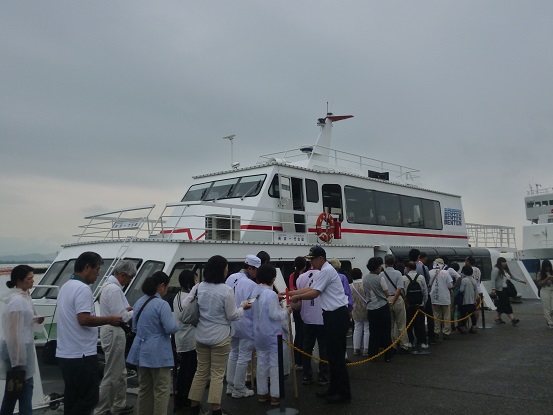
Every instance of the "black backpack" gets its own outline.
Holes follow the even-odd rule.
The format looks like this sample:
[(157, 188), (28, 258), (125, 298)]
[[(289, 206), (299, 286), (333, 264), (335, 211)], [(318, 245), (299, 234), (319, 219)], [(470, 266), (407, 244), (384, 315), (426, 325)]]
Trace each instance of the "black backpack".
[(415, 278), (411, 279), (408, 274), (406, 277), (408, 278), (409, 282), (406, 289), (406, 299), (409, 305), (421, 305), (423, 302), (423, 294), (421, 285), (417, 281), (419, 274), (417, 274)]

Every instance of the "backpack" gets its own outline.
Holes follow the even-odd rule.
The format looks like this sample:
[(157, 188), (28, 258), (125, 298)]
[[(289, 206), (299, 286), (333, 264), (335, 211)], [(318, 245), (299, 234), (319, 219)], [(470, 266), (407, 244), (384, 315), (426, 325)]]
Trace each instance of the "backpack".
[(417, 305), (421, 305), (423, 302), (423, 294), (421, 285), (417, 281), (419, 274), (417, 274), (415, 278), (411, 279), (408, 274), (406, 277), (408, 278), (409, 282), (406, 289), (406, 294), (405, 296), (408, 304), (412, 306)]

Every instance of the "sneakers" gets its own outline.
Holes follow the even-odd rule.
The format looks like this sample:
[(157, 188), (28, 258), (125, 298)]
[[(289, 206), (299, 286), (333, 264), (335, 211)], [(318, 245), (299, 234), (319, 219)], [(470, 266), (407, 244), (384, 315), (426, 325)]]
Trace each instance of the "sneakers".
[(422, 349), (428, 349), (429, 347), (427, 343), (422, 343), (421, 346)]
[(264, 394), (266, 395), (259, 395), (258, 400), (258, 402), (263, 403), (267, 402), (270, 398), (270, 395), (268, 394)]
[(128, 414), (132, 413), (134, 409), (133, 405), (126, 405), (124, 408), (119, 411), (115, 412), (113, 412), (113, 415), (121, 415)]
[(361, 355), (361, 350), (359, 349), (354, 349), (353, 354), (354, 356), (358, 356)]
[(235, 389), (233, 385), (229, 384), (227, 384), (226, 393), (226, 395), (232, 395), (235, 391)]
[(368, 350), (364, 350), (362, 354), (363, 354), (364, 357), (368, 357), (369, 355), (369, 354)]
[(495, 319), (495, 323), (498, 324), (506, 324), (505, 321), (504, 321), (501, 319)]
[(271, 406), (279, 406), (280, 403), (279, 398), (273, 397), (271, 397)]
[(296, 370), (303, 370), (303, 366), (300, 364), (296, 364), (295, 367)]
[(518, 319), (513, 319), (511, 322), (513, 326), (515, 326), (521, 321)]
[(240, 389), (234, 389), (234, 393), (233, 391), (231, 397), (237, 399), (242, 398), (249, 397), (254, 395), (254, 391), (245, 387), (245, 388), (238, 390)]
[(325, 377), (319, 377), (317, 383), (320, 386), (325, 386), (329, 384), (329, 380)]

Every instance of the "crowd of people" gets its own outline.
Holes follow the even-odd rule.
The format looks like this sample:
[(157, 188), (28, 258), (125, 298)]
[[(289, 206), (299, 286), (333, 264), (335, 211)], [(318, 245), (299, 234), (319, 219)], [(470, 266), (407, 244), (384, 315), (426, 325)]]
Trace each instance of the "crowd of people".
[[(295, 258), (294, 271), (286, 282), (289, 290), (280, 293), (275, 287), (277, 272), (266, 252), (246, 256), (242, 270), (228, 276), (228, 260), (218, 255), (209, 258), (203, 271), (203, 282), (192, 270), (183, 270), (179, 276), (180, 291), (171, 305), (163, 298), (167, 293), (171, 278), (160, 270), (146, 278), (142, 286), (143, 296), (131, 307), (122, 291), (136, 275), (136, 268), (132, 261), (119, 260), (98, 295), (99, 315), (95, 313), (95, 303), (90, 286), (98, 277), (103, 258), (95, 252), (84, 252), (75, 261), (73, 276), (60, 289), (57, 308), (58, 329), (56, 354), (64, 380), (64, 414), (166, 414), (173, 386), (171, 371), (177, 362), (175, 410), (187, 407), (190, 414), (199, 414), (205, 391), (213, 415), (224, 414), (221, 405), (223, 392), (235, 399), (256, 397), (259, 402), (279, 406), (277, 335), (290, 339), (289, 316), (292, 312), (295, 326), (296, 370), (302, 370), (302, 384), (325, 386), (315, 395), (329, 403), (347, 403), (352, 399), (347, 363), (346, 337), (353, 329), (353, 355), (374, 358), (383, 355), (384, 362), (390, 362), (395, 354), (425, 354), (429, 345), (449, 339), (455, 329), (461, 334), (475, 333), (482, 299), (481, 272), (473, 257), (467, 257), (463, 265), (439, 257), (427, 265), (427, 254), (416, 249), (410, 250), (408, 261), (400, 261), (392, 255), (369, 258), (366, 273), (355, 267), (345, 276), (339, 260), (327, 257), (324, 247), (314, 245), (307, 255)], [(0, 359), (7, 368), (4, 374), (7, 380), (0, 415), (11, 414), (18, 399), (20, 414), (30, 414), (34, 371), (34, 333), (45, 319), (36, 315), (29, 293), (33, 285), (33, 268), (23, 265), (14, 268), (7, 286), (11, 288), (2, 317), (3, 336), (0, 340)], [(503, 324), (502, 314), (506, 314), (514, 327), (520, 322), (513, 315), (508, 292), (510, 279), (527, 283), (511, 274), (504, 258), (499, 258), (492, 272), (492, 296), (497, 298), (497, 324)], [(552, 328), (553, 270), (550, 261), (544, 261), (538, 279), (548, 327)], [(127, 363), (137, 367), (139, 387), (137, 409), (126, 402)], [(100, 379), (97, 357), (98, 327), (105, 360), (104, 374)], [(247, 383), (253, 355), (257, 360), (256, 392)], [(127, 331), (131, 325), (136, 334), (127, 355), (126, 351)], [(320, 357), (315, 376), (311, 355), (317, 343)]]

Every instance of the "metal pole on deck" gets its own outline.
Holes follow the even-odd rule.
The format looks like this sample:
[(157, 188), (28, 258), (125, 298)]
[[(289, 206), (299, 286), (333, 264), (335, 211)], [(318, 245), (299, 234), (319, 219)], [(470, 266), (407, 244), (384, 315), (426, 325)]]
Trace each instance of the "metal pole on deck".
[(493, 327), (491, 326), (487, 326), (486, 324), (485, 317), (485, 313), (484, 298), (483, 294), (478, 294), (480, 295), (480, 299), (481, 319), (481, 327), (478, 328), (485, 329), (489, 329)]
[[(277, 415), (281, 414), (290, 415), (294, 415), (299, 414), (299, 410), (292, 408), (286, 408), (284, 403), (285, 393), (284, 382), (283, 343), (282, 334), (277, 334), (278, 356), (279, 380), (279, 408), (272, 409), (267, 411), (267, 415)], [(270, 380), (273, 381), (273, 379)]]

